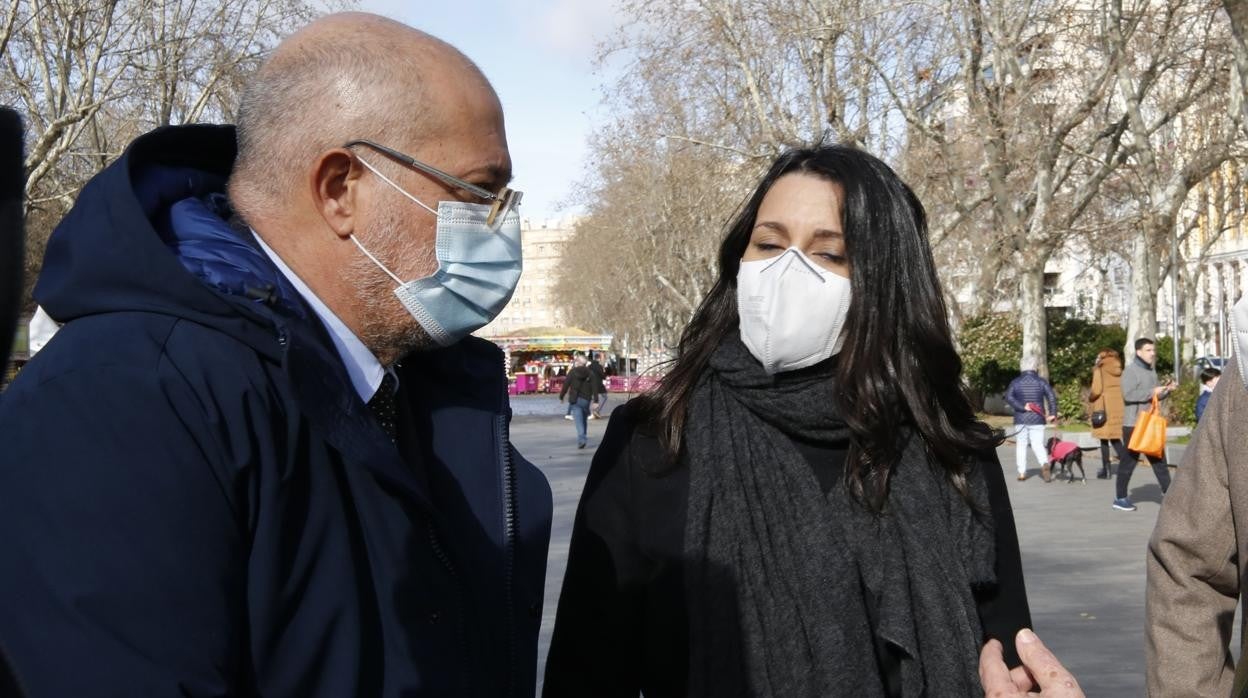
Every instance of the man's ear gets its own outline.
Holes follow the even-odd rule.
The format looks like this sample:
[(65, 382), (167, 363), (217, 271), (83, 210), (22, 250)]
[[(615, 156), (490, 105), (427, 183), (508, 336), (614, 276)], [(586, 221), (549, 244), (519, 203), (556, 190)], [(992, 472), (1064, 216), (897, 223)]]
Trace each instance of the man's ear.
[(315, 209), (337, 236), (344, 239), (352, 235), (359, 223), (359, 215), (361, 208), (361, 177), (364, 170), (347, 149), (339, 148), (324, 152), (315, 162), (309, 174), (309, 183)]

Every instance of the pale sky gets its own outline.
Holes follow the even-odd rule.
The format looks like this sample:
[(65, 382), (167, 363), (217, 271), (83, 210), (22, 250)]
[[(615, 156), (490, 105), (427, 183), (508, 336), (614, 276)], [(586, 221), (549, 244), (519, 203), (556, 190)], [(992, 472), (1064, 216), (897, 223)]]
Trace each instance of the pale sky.
[(601, 86), (609, 77), (595, 71), (593, 63), (598, 41), (610, 36), (618, 22), (610, 0), (361, 0), (359, 9), (392, 17), (436, 36), (456, 46), (478, 64), (498, 92), (503, 105), (515, 178), (512, 186), (524, 192), (521, 215), (536, 220), (578, 213), (578, 207), (563, 205), (583, 176), (586, 139), (593, 125), (606, 122), (601, 113)]

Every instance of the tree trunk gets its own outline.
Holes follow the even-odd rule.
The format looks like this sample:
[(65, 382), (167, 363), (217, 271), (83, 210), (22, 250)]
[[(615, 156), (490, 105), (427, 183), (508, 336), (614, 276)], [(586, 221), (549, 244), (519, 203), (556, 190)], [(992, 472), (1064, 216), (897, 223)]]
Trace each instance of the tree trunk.
[(1134, 343), (1137, 338), (1148, 337), (1155, 340), (1157, 331), (1156, 318), (1156, 290), (1158, 285), (1155, 280), (1157, 273), (1153, 260), (1146, 227), (1137, 232), (1132, 242), (1131, 263), (1131, 293), (1126, 342), (1123, 356), (1128, 357), (1134, 354)]
[(1190, 366), (1195, 358), (1195, 343), (1198, 338), (1197, 323), (1197, 304), (1196, 300), (1200, 291), (1200, 283), (1202, 275), (1200, 265), (1196, 264), (1189, 267), (1187, 273), (1182, 274), (1181, 296), (1183, 300), (1182, 323), (1183, 328), (1181, 357), (1183, 365)]
[(1022, 358), (1026, 359), (1030, 358), (1035, 359), (1038, 373), (1044, 377), (1048, 378), (1047, 357), (1047, 330), (1043, 281), (1044, 277), (1044, 262), (1027, 264), (1020, 269), (1020, 322), (1023, 333)]

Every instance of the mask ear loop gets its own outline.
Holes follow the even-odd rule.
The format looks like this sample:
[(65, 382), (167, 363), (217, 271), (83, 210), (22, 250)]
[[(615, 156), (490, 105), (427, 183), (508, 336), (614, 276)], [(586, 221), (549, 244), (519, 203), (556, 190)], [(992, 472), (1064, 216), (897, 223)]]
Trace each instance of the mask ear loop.
[[(357, 154), (356, 158), (369, 170), (392, 187), (417, 204), (437, 217), (437, 212), (429, 207), (399, 186), (362, 157)], [(405, 283), (392, 272), (361, 244), (355, 236), (351, 234), (350, 238), (357, 248), (394, 281), (399, 287)]]
[(351, 235), (350, 238), (363, 254), (364, 254), (377, 266), (393, 280), (398, 286), (402, 286), (404, 282), (394, 274), (371, 253), (358, 241), (354, 235)]
[(382, 173), (365, 159), (357, 154), (356, 156), (364, 166), (392, 187), (415, 203), (431, 213), (438, 218), (438, 214), (436, 210), (428, 206), (398, 185)]

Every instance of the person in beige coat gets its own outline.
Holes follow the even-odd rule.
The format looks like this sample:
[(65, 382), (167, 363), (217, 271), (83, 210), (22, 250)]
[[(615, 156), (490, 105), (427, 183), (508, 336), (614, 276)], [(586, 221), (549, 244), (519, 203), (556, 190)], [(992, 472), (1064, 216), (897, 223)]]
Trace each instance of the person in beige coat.
[[(1148, 547), (1147, 566), (1146, 623), (1147, 684), (1149, 696), (1230, 696), (1234, 684), (1238, 696), (1248, 675), (1237, 676), (1230, 649), (1234, 614), (1243, 592), (1242, 580), (1248, 567), (1248, 485), (1248, 382), (1244, 367), (1234, 360), (1213, 396), (1184, 457), (1181, 472), (1167, 494)], [(1248, 297), (1234, 309), (1238, 357), (1248, 346)], [(1248, 629), (1241, 626), (1241, 634), (1248, 638)]]
[(1099, 351), (1093, 370), (1091, 391), (1089, 397), (1092, 412), (1101, 411), (1106, 412), (1106, 421), (1101, 427), (1094, 427), (1091, 435), (1099, 440), (1103, 468), (1095, 475), (1099, 479), (1107, 479), (1111, 476), (1109, 453), (1109, 448), (1112, 443), (1120, 463), (1131, 457), (1122, 441), (1124, 405), (1121, 387), (1121, 378), (1123, 371), (1122, 359), (1116, 349), (1106, 348)]

